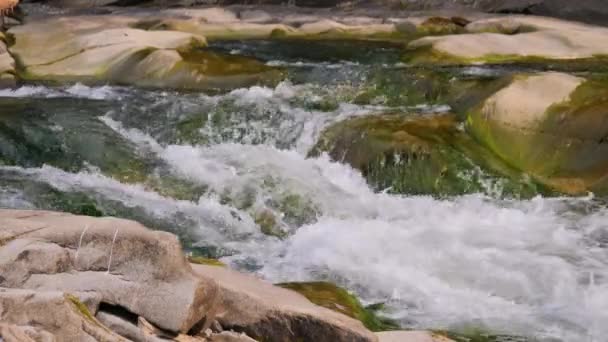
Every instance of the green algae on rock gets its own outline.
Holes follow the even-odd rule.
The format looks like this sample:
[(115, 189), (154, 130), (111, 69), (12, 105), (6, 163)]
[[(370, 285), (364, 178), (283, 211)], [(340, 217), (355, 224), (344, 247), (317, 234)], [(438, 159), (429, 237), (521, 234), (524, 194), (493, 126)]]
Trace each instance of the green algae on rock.
[(586, 61), (591, 63), (608, 55), (608, 44), (604, 38), (608, 33), (608, 29), (570, 22), (545, 18), (518, 16), (480, 20), (467, 25), (466, 29), (470, 33), (453, 35), (425, 37), (411, 42), (407, 45), (411, 52), (405, 55), (410, 63), (422, 64), (490, 64), (553, 61)]
[(346, 290), (331, 283), (327, 282), (293, 282), (291, 283), (281, 283), (275, 285), (295, 291), (301, 294), (313, 303), (359, 320), (369, 329), (373, 331), (394, 330), (400, 328), (397, 324), (391, 320), (377, 315), (376, 311), (381, 310), (381, 305), (377, 305), (365, 308), (357, 298)]
[(226, 264), (217, 259), (203, 257), (201, 256), (193, 256), (189, 255), (191, 256), (187, 256), (188, 261), (191, 263), (202, 265), (215, 266), (222, 267), (226, 267)]
[(494, 94), (470, 111), (467, 122), (467, 128), (477, 139), (512, 166), (530, 174), (537, 180), (558, 191), (570, 194), (579, 194), (591, 191), (602, 193), (608, 190), (606, 178), (608, 171), (608, 147), (605, 138), (608, 133), (608, 127), (604, 119), (608, 105), (608, 80), (604, 77), (592, 77), (588, 79), (561, 73), (541, 73), (516, 76), (511, 83)]
[[(334, 159), (349, 163), (353, 167), (360, 170), (374, 188), (395, 193), (416, 194), (430, 194), (440, 196), (446, 196), (478, 192), (484, 192), (499, 196), (531, 196), (542, 190), (534, 184), (529, 182), (477, 144), (465, 133), (459, 129), (459, 123), (454, 115), (443, 114), (425, 116), (403, 115), (374, 115), (338, 122), (324, 131), (321, 138), (310, 154), (315, 155), (321, 152), (328, 152)], [(476, 165), (484, 165), (483, 169)]]

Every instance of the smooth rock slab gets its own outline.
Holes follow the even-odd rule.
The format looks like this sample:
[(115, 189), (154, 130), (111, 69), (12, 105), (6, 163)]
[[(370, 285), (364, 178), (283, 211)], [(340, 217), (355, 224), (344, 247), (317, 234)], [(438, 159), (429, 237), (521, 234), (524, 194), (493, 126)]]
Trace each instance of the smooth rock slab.
[(539, 59), (562, 60), (590, 59), (608, 55), (608, 28), (592, 26), (578, 23), (540, 17), (520, 16), (510, 16), (476, 21), (467, 26), (467, 30), (472, 33), (429, 37), (425, 37), (409, 43), (408, 48), (419, 52), (412, 60), (417, 63), (490, 63), (516, 61), (534, 58)]
[(175, 236), (168, 233), (149, 230), (136, 222), (112, 218), (96, 218), (41, 211), (0, 210), (0, 286), (45, 291), (85, 292), (98, 294), (103, 302), (120, 306), (137, 315), (142, 316), (159, 327), (173, 332), (186, 332), (203, 318), (216, 291), (214, 284), (195, 276), (183, 255), (180, 244)]

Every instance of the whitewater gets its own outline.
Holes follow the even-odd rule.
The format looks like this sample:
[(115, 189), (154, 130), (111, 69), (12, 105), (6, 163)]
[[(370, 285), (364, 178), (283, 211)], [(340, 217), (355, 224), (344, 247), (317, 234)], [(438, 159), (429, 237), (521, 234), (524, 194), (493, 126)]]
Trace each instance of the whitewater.
[[(61, 167), (48, 162), (0, 166), (0, 207), (40, 208), (34, 200), (41, 190), (88, 194), (103, 208), (128, 208), (136, 220), (141, 217), (195, 240), (194, 246), (214, 250), (224, 263), (275, 282), (323, 280), (335, 282), (356, 294), (366, 304), (386, 302), (384, 314), (399, 321), (403, 328), (461, 330), (476, 328), (543, 341), (602, 342), (608, 333), (608, 213), (604, 201), (593, 196), (513, 199), (500, 195), (500, 182), (488, 176), (485, 193), (446, 197), (400, 195), (371, 188), (360, 172), (323, 154), (314, 158), (307, 155), (325, 127), (348, 118), (391, 111), (443, 113), (451, 109), (443, 104), (392, 105), (380, 97), (375, 103), (360, 105), (344, 99), (353, 89), (336, 87), (331, 92), (314, 84), (285, 81), (274, 88), (254, 86), (220, 94), (179, 93), (108, 86), (90, 87), (79, 84), (67, 87), (28, 86), (0, 92), (0, 98), (53, 107), (51, 130), (59, 135), (93, 127), (142, 160), (151, 161), (153, 178), (168, 175), (200, 189), (189, 199), (173, 198), (145, 182), (120, 180), (89, 160), (78, 167)], [(185, 113), (206, 113), (211, 109), (228, 108), (227, 124), (214, 127), (212, 117), (194, 133), (206, 136), (205, 142), (186, 139), (165, 128), (182, 119)], [(262, 234), (251, 213), (262, 210), (274, 210), (285, 238)], [(271, 204), (287, 197), (298, 199), (305, 212), (285, 214)], [(327, 68), (327, 64), (272, 61), (272, 65), (296, 65), (297, 69)], [(75, 127), (66, 111), (87, 113), (85, 128)], [(320, 110), (311, 105), (329, 97), (339, 99), (334, 109)], [(485, 75), (488, 71), (468, 68), (464, 74)]]

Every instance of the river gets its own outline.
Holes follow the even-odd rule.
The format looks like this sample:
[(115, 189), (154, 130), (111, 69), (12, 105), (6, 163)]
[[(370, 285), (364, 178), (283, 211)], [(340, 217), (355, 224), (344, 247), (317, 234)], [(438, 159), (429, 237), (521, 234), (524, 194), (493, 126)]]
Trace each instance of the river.
[[(516, 196), (502, 192), (503, 181), (471, 166), (483, 190), (451, 196), (401, 194), (370, 186), (360, 172), (323, 154), (309, 158), (309, 152), (327, 126), (359, 115), (399, 112), (415, 115), (440, 115), (451, 110), (440, 91), (423, 91), (429, 73), (449, 83), (494, 79), (513, 70), (497, 67), (476, 67), (424, 70), (424, 76), (399, 61), (400, 50), (393, 46), (337, 42), (310, 44), (260, 42), (214, 43), (213, 48), (220, 52), (253, 56), (286, 71), (287, 78), (274, 87), (257, 86), (224, 92), (200, 93), (75, 84), (66, 86), (28, 85), (0, 92), (0, 207), (65, 210), (79, 213), (113, 215), (137, 220), (150, 227), (177, 233), (188, 251), (218, 258), (238, 269), (256, 273), (272, 282), (328, 280), (350, 289), (366, 303), (386, 302), (385, 314), (399, 321), (404, 328), (463, 330), (478, 329), (540, 341), (605, 341), (608, 331), (608, 212), (604, 200), (591, 195), (579, 197)], [(265, 234), (260, 228), (259, 213), (271, 213), (281, 234)], [(361, 91), (368, 95), (367, 101), (360, 101)]]

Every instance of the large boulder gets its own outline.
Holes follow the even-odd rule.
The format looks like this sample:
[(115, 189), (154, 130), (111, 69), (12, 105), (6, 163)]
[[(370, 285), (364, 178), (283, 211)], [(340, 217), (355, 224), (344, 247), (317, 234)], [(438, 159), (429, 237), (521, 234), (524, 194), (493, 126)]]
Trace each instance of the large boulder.
[(605, 192), (608, 172), (608, 123), (605, 118), (608, 114), (608, 81), (604, 78), (595, 78), (587, 79), (562, 73), (548, 72), (545, 73), (515, 76), (507, 85), (486, 99), (469, 113), (468, 122), (468, 129), (474, 136), (509, 164), (530, 174), (540, 181), (562, 192), (571, 193), (580, 193), (588, 191)]
[(224, 328), (242, 332), (257, 340), (282, 342), (297, 341), (330, 341), (334, 342), (345, 341), (377, 341), (377, 337), (365, 328), (361, 322), (330, 310), (313, 304), (303, 296), (295, 292), (275, 286), (249, 275), (242, 274), (223, 267), (192, 264), (193, 269), (202, 278), (216, 281), (219, 287), (219, 299), (214, 310), (215, 318)]
[(408, 44), (410, 51), (406, 58), (415, 63), (446, 63), (453, 64), (523, 62), (531, 62), (547, 60), (569, 61), (582, 60), (596, 60), (608, 55), (608, 42), (605, 38), (608, 34), (608, 28), (592, 26), (548, 18), (524, 16), (508, 16), (475, 21), (467, 25), (466, 30), (470, 33), (420, 38)]
[(267, 82), (272, 83), (277, 81), (281, 75), (278, 71), (252, 59), (233, 56), (221, 56), (202, 50), (206, 45), (205, 37), (197, 34), (167, 30), (154, 32), (128, 27), (137, 20), (131, 17), (115, 16), (79, 16), (51, 18), (16, 27), (10, 30), (16, 42), (10, 49), (19, 62), (19, 76), (26, 80), (37, 80), (67, 82), (104, 83), (130, 84), (151, 87), (166, 87), (188, 89), (232, 88)]
[(207, 281), (195, 276), (182, 253), (180, 245), (175, 236), (170, 233), (151, 231), (136, 222), (112, 218), (94, 218), (53, 212), (35, 211), (1, 210), (0, 218), (0, 286), (43, 291), (87, 292), (99, 295), (103, 305), (117, 308), (124, 312), (143, 317), (160, 328), (175, 332), (187, 332), (204, 318), (217, 289), (211, 280)]
[(329, 282), (324, 282), (296, 282), (276, 284), (278, 286), (295, 291), (303, 295), (314, 304), (330, 309), (359, 320), (369, 329), (373, 331), (393, 330), (400, 327), (397, 323), (387, 318), (377, 315), (376, 311), (383, 308), (383, 304), (372, 305), (368, 307), (364, 307), (360, 301), (352, 294), (345, 289)]

